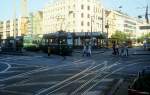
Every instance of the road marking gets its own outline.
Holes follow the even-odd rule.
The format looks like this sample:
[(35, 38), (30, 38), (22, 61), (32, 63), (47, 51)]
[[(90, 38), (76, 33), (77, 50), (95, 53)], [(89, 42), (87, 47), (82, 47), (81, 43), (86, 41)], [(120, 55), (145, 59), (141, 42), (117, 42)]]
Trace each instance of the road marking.
[[(88, 68), (82, 71), (83, 71), (53, 86), (43, 90), (41, 91), (38, 94), (35, 95), (40, 95), (50, 90), (51, 90), (57, 87), (58, 88), (45, 95), (48, 95), (51, 94), (63, 88), (63, 87), (65, 87), (71, 84), (70, 84), (75, 82), (91, 74), (91, 73), (88, 73), (81, 77), (74, 80), (72, 82), (71, 79), (78, 77), (80, 75), (84, 74), (85, 73), (89, 71), (90, 71), (102, 65), (103, 65), (107, 63), (107, 61), (104, 61), (102, 64), (99, 64), (93, 67), (93, 65), (91, 65), (90, 67), (87, 68)], [(63, 86), (60, 86), (60, 85), (64, 84)], [(94, 62), (93, 64), (95, 64)], [(67, 81), (69, 81), (68, 83)], [(58, 85), (59, 87), (57, 87)], [(67, 83), (66, 83), (67, 82)], [(65, 83), (65, 84), (64, 83)]]
[[(82, 90), (82, 89), (90, 83), (92, 82), (97, 78), (103, 75), (100, 75), (104, 72), (102, 71), (109, 69), (107, 68), (111, 68), (117, 65), (116, 63), (113, 64), (106, 67), (105, 63), (106, 64), (108, 64), (106, 63), (105, 62), (104, 67), (96, 71), (99, 72), (101, 72), (95, 76), (82, 85), (76, 89), (76, 90), (71, 93), (71, 95), (76, 95), (78, 91)], [(47, 95), (49, 95), (48, 93)]]
[(4, 73), (10, 69), (11, 67), (11, 65), (6, 62), (2, 62), (2, 64), (6, 64), (7, 66), (7, 68), (0, 72), (0, 73)]
[[(28, 75), (31, 74), (40, 72), (54, 69), (67, 66), (74, 64), (74, 63), (82, 61), (83, 60), (76, 60), (78, 61), (73, 61), (72, 64), (69, 64), (61, 65), (49, 68), (42, 68), (34, 70), (27, 72), (23, 73), (13, 76), (3, 79), (0, 79), (0, 81), (3, 81), (15, 78), (23, 77)], [(9, 88), (9, 86), (12, 86), (17, 84), (16, 82), (15, 84), (9, 85), (8, 84), (7, 86), (2, 88), (7, 88), (8, 85)], [(86, 62), (88, 61), (83, 61)], [(26, 79), (29, 80), (31, 79)], [(23, 81), (24, 81), (24, 80), (23, 79)], [(20, 83), (20, 82), (19, 81), (19, 83)]]
[(89, 88), (81, 94), (83, 95), (87, 95), (87, 94), (89, 91), (100, 83), (103, 81), (101, 80), (103, 80), (115, 73), (121, 70), (134, 65), (140, 64), (140, 62), (138, 63), (129, 64), (123, 67), (121, 67), (115, 70), (109, 74), (108, 74), (101, 79), (100, 78), (99, 82), (96, 83)]
[(81, 72), (76, 74), (76, 75), (70, 77), (62, 81), (57, 84), (50, 87), (41, 91), (34, 95), (42, 95), (40, 94), (44, 93), (49, 90), (61, 85), (66, 82), (69, 81), (74, 78), (79, 76), (79, 75), (83, 74), (93, 67), (93, 65), (90, 65), (89, 67), (85, 69)]

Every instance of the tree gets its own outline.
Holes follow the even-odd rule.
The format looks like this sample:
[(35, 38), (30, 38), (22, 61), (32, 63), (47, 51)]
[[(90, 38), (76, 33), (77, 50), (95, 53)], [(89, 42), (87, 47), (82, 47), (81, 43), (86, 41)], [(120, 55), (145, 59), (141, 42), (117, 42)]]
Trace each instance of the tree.
[(145, 38), (150, 38), (150, 33), (148, 33), (142, 36), (137, 39), (138, 42), (143, 42)]
[(116, 31), (111, 37), (113, 39), (115, 39), (120, 43), (127, 41), (129, 37), (126, 33), (120, 31)]

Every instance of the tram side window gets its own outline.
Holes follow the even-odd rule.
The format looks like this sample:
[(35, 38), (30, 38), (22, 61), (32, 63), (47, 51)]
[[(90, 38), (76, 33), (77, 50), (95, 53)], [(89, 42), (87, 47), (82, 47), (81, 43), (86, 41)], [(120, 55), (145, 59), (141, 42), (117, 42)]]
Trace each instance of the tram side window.
[(41, 45), (45, 45), (45, 39), (42, 39), (41, 41)]

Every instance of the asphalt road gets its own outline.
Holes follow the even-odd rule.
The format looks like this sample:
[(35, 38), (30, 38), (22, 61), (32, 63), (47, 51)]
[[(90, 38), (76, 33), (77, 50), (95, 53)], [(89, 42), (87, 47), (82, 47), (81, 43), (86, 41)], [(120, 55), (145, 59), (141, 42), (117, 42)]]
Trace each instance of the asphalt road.
[[(110, 93), (115, 87), (119, 82), (128, 81), (132, 81), (136, 76), (139, 71), (142, 71), (143, 68), (146, 68), (150, 66), (150, 60), (149, 55), (130, 55), (129, 57), (125, 57), (115, 56), (111, 55), (111, 52), (107, 51), (109, 52), (101, 53), (97, 53), (92, 55), (92, 57), (82, 57), (80, 53), (76, 53), (72, 56), (74, 57), (69, 57), (65, 60), (58, 56), (48, 57), (42, 55), (26, 56), (19, 56), (1, 55), (0, 58), (0, 95), (105, 95), (110, 94)], [(136, 52), (133, 49), (132, 52)]]

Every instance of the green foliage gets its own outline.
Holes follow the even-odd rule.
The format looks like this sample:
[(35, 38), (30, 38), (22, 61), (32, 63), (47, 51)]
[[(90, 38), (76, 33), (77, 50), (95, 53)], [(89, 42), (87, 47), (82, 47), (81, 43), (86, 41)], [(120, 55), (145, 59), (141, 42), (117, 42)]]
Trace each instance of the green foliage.
[(142, 36), (137, 39), (138, 42), (143, 42), (145, 38), (150, 38), (150, 33), (149, 33), (147, 34), (146, 34)]
[(116, 31), (111, 37), (112, 39), (116, 39), (119, 43), (122, 42), (120, 43), (127, 41), (129, 37), (130, 36), (125, 33), (120, 31)]

